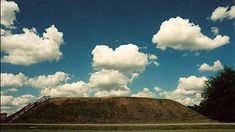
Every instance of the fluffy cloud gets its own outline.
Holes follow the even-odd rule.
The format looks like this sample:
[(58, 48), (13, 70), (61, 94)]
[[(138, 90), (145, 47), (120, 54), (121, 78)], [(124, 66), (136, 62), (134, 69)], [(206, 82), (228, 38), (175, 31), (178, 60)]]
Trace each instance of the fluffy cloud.
[(1, 0), (1, 25), (3, 25), (8, 28), (12, 28), (15, 20), (16, 20), (16, 13), (20, 11), (17, 4), (15, 2), (11, 1)]
[(5, 112), (9, 114), (11, 114), (15, 112), (25, 106), (26, 104), (31, 103), (36, 100), (36, 97), (32, 95), (28, 94), (17, 97), (10, 96), (4, 95), (1, 91), (1, 114), (3, 111), (3, 113)]
[(213, 11), (211, 16), (210, 19), (214, 21), (220, 20), (221, 21), (224, 19), (234, 19), (235, 17), (235, 6), (232, 6), (229, 10), (229, 7), (218, 7)]
[(219, 32), (219, 29), (216, 27), (211, 27), (211, 32), (213, 32), (216, 36)]
[(128, 85), (128, 80), (123, 74), (118, 71), (112, 70), (106, 70), (104, 69), (98, 72), (93, 73), (90, 77), (89, 82), (89, 86), (92, 88), (94, 88), (102, 90), (114, 89), (118, 89), (126, 87), (127, 83)]
[(41, 89), (50, 87), (54, 87), (59, 85), (65, 82), (70, 79), (70, 75), (66, 73), (62, 72), (56, 72), (55, 74), (49, 75), (38, 75), (40, 76), (30, 78), (26, 76), (22, 73), (15, 74), (7, 73), (1, 73), (1, 87), (11, 88), (9, 91), (15, 91), (15, 89), (11, 89), (14, 88), (18, 88), (24, 86), (30, 86), (34, 88), (39, 88)]
[(149, 60), (153, 60), (153, 61), (157, 59), (157, 56), (153, 54), (149, 54)]
[(133, 74), (133, 75), (130, 79), (128, 78), (122, 73), (116, 70), (111, 70), (101, 69), (103, 70), (91, 74), (88, 85), (91, 88), (95, 91), (95, 96), (101, 97), (102, 96), (120, 96), (127, 95), (130, 91), (128, 87), (127, 88), (127, 84), (133, 80), (134, 78), (138, 77), (139, 74)]
[(7, 96), (2, 93), (1, 94), (1, 106), (7, 105), (12, 103), (14, 99), (13, 96)]
[(131, 92), (129, 88), (124, 88), (120, 89), (107, 91), (107, 90), (98, 91), (95, 93), (95, 97), (109, 97), (124, 96), (128, 96), (130, 93)]
[(53, 25), (46, 29), (42, 36), (38, 35), (35, 28), (30, 29), (26, 28), (23, 28), (23, 33), (17, 34), (15, 34), (11, 33), (11, 29), (13, 26), (16, 19), (16, 13), (20, 11), (19, 10), (18, 6), (15, 2), (9, 1), (1, 0), (1, 25), (4, 25), (1, 29), (1, 50), (4, 54), (1, 58), (1, 62), (14, 64), (17, 65), (29, 65), (45, 61), (59, 60), (61, 58), (62, 54), (60, 51), (60, 47), (63, 42), (63, 33), (58, 31), (56, 27)]
[(221, 70), (223, 70), (223, 66), (221, 62), (219, 61), (221, 60), (218, 60), (214, 62), (212, 66), (207, 65), (209, 64), (204, 63), (200, 66), (198, 70), (202, 72), (215, 72)]
[(187, 106), (196, 104), (197, 106), (202, 100), (201, 94), (204, 86), (205, 81), (209, 80), (205, 77), (201, 77), (191, 76), (189, 77), (183, 77), (179, 79), (179, 83), (177, 87), (174, 91), (166, 91), (162, 89), (156, 89), (154, 90), (158, 90), (158, 95), (159, 93), (160, 97), (164, 97), (165, 98), (174, 100)]
[(23, 95), (19, 97), (14, 98), (13, 102), (12, 100), (12, 105), (19, 106), (23, 106), (27, 104), (36, 100), (36, 97), (32, 95), (28, 94), (24, 95)]
[(67, 83), (53, 87), (51, 87), (45, 88), (41, 90), (41, 95), (49, 95), (53, 97), (87, 97), (89, 93), (88, 88), (86, 83), (82, 81), (77, 81), (79, 82)]
[(63, 33), (58, 31), (56, 27), (53, 25), (46, 29), (46, 30), (41, 37), (38, 35), (35, 28), (31, 29), (24, 28), (23, 31), (25, 33), (17, 34), (6, 34), (1, 36), (1, 51), (5, 53), (7, 55), (4, 55), (1, 59), (2, 62), (14, 64), (19, 65), (29, 65), (45, 61), (59, 60), (61, 58), (62, 54), (60, 51), (60, 47), (63, 42)]
[(189, 77), (183, 77), (179, 79), (179, 83), (177, 88), (176, 91), (179, 94), (188, 95), (192, 95), (199, 91), (203, 89), (204, 83), (207, 79), (206, 77), (201, 77), (191, 76)]
[(92, 52), (93, 58), (93, 62), (92, 66), (96, 69), (111, 69), (115, 70), (124, 71), (141, 72), (145, 70), (145, 68), (149, 63), (149, 59), (157, 59), (156, 56), (153, 55), (149, 56), (146, 54), (139, 51), (139, 47), (133, 44), (128, 44), (126, 45), (122, 45), (117, 48), (114, 50), (105, 45), (98, 45), (94, 48)]
[(143, 91), (136, 93), (138, 94), (133, 94), (132, 97), (141, 97), (154, 98), (155, 96), (156, 95), (147, 88), (144, 88)]
[[(10, 88), (8, 90), (4, 90), (5, 92), (12, 91), (18, 91), (15, 88), (26, 86), (30, 86), (30, 87), (39, 89), (41, 96), (48, 95), (52, 96), (53, 97), (59, 97), (61, 96), (66, 97), (64, 96), (73, 97), (83, 97), (88, 96), (89, 89), (86, 83), (82, 81), (72, 82), (73, 83), (68, 83), (66, 82), (70, 79), (70, 75), (66, 73), (62, 72), (56, 72), (55, 74), (49, 75), (42, 75), (30, 78), (21, 73), (15, 75), (10, 73), (1, 73), (1, 87), (6, 87)], [(18, 103), (17, 104), (17, 100), (13, 101), (11, 100), (12, 96), (2, 97), (6, 100), (3, 101), (8, 104), (10, 103), (5, 101), (8, 100), (14, 104), (12, 105), (22, 105)], [(23, 102), (23, 98), (25, 101), (26, 96), (22, 96), (19, 100), (21, 101), (19, 102)]]
[(18, 90), (17, 88), (25, 86), (30, 86), (30, 87), (39, 89), (39, 92), (40, 90), (42, 96), (44, 95), (57, 96), (55, 97), (62, 96), (87, 96), (88, 94), (88, 89), (85, 83), (81, 81), (80, 82), (66, 83), (70, 78), (70, 75), (66, 73), (62, 72), (56, 72), (55, 74), (49, 75), (41, 75), (34, 77), (30, 78), (21, 73), (15, 75), (10, 73), (1, 73), (1, 87), (3, 88), (7, 88), (9, 89), (4, 89), (5, 92), (10, 92), (8, 91), (14, 92)]
[(167, 48), (171, 48), (179, 50), (189, 50), (193, 51), (202, 50), (211, 50), (222, 46), (228, 43), (230, 38), (228, 36), (224, 36), (218, 35), (213, 39), (210, 38), (201, 33), (201, 28), (193, 23), (190, 23), (188, 19), (184, 19), (180, 17), (175, 17), (177, 18), (171, 18), (168, 20), (164, 21), (161, 25), (160, 30), (153, 36), (152, 41), (156, 46), (158, 48), (162, 50), (164, 50)]
[(135, 78), (138, 78), (140, 74), (138, 73), (132, 73), (131, 78), (130, 77), (129, 81), (131, 84), (132, 82)]
[(149, 57), (149, 62), (152, 63), (157, 67), (160, 65), (156, 60), (159, 58), (157, 56), (153, 54), (149, 54), (148, 59)]
[(17, 88), (22, 86), (26, 84), (27, 82), (28, 76), (27, 78), (24, 74), (20, 73), (16, 74), (16, 75), (9, 73), (1, 73), (1, 88), (5, 87), (10, 88)]
[(11, 31), (7, 30), (1, 29), (1, 36), (8, 35), (12, 34), (11, 33)]
[(160, 87), (156, 86), (154, 89), (157, 93), (162, 92), (162, 89)]
[(35, 88), (39, 88), (43, 89), (44, 88), (56, 86), (60, 84), (65, 82), (70, 79), (69, 74), (62, 72), (56, 72), (55, 74), (51, 75), (46, 75), (48, 76), (42, 75), (32, 78), (29, 79), (28, 82), (29, 85)]
[(93, 49), (92, 53), (93, 57), (93, 61), (92, 65), (94, 69), (96, 72), (92, 73), (89, 80), (88, 85), (89, 87), (95, 91), (94, 95), (98, 97), (117, 96), (125, 96), (129, 95), (131, 91), (128, 87), (127, 85), (132, 82), (135, 78), (139, 77), (140, 73), (144, 71), (147, 65), (151, 63), (157, 65), (155, 66), (159, 65), (157, 61), (157, 56), (152, 54), (146, 54), (142, 52), (138, 51), (141, 49), (139, 47), (133, 44), (128, 44), (126, 45), (122, 45), (115, 49), (113, 49), (105, 45), (98, 45)]

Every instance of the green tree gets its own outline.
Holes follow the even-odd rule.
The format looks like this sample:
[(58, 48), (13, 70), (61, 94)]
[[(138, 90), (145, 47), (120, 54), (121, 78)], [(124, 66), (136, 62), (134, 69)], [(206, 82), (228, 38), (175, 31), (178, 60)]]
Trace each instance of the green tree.
[(231, 68), (225, 67), (223, 71), (219, 72), (215, 77), (211, 77), (208, 81), (206, 81), (204, 89), (202, 96), (205, 99), (201, 102), (200, 107), (200, 112), (212, 119), (213, 119), (226, 122), (234, 122), (235, 120), (235, 71)]

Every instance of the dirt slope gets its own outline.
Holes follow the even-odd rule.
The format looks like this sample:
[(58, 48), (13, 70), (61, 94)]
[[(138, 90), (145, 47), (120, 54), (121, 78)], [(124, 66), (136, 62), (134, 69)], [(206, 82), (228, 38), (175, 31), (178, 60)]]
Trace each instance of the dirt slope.
[(126, 97), (114, 97), (110, 98), (53, 98), (44, 103), (37, 106), (23, 115), (23, 116), (18, 119), (17, 122), (26, 123), (74, 123), (139, 123), (174, 122), (202, 122), (209, 120), (207, 118), (192, 110), (174, 101), (163, 99), (140, 98)]

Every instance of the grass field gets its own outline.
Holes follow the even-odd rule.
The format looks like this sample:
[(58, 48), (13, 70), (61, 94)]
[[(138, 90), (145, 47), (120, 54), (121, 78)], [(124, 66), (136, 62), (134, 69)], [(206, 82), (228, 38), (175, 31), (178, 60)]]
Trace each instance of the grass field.
[(164, 124), (16, 124), (11, 123), (7, 124), (1, 124), (1, 132), (98, 132), (149, 132), (235, 132), (235, 123), (186, 123)]
[(37, 130), (31, 129), (1, 129), (1, 132), (46, 132), (44, 131), (51, 132), (79, 132), (77, 131), (82, 132), (235, 132), (235, 129), (193, 129), (177, 130), (65, 130), (67, 129), (61, 130), (48, 130), (42, 129), (44, 130), (35, 129)]

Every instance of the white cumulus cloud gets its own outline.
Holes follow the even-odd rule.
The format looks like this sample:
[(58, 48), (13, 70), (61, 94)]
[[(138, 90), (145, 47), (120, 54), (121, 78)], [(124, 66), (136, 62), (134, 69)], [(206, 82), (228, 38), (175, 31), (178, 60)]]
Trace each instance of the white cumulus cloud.
[(128, 88), (121, 88), (123, 89), (109, 90), (111, 91), (104, 90), (98, 91), (95, 93), (95, 97), (111, 97), (124, 96), (128, 96), (130, 94), (131, 90)]
[(149, 54), (149, 60), (156, 60), (158, 57), (157, 56), (153, 54)]
[(16, 13), (20, 11), (18, 6), (15, 2), (11, 1), (1, 0), (1, 25), (3, 25), (7, 28), (12, 28), (14, 24), (14, 22), (16, 19)]
[(218, 60), (214, 62), (212, 66), (208, 65), (209, 64), (204, 63), (200, 66), (198, 70), (202, 72), (215, 72), (221, 70), (223, 70), (223, 66), (221, 62), (219, 61), (221, 60)]
[(42, 75), (35, 77), (29, 79), (28, 82), (29, 85), (35, 88), (39, 88), (43, 89), (44, 88), (56, 86), (60, 84), (65, 82), (70, 79), (70, 75), (66, 73), (62, 72), (56, 72), (55, 74), (51, 75)]
[(115, 49), (113, 49), (106, 45), (98, 45), (94, 48), (92, 52), (93, 58), (92, 66), (93, 66), (95, 72), (91, 74), (88, 84), (89, 88), (91, 88), (94, 92), (94, 96), (100, 97), (115, 96), (127, 96), (129, 95), (131, 91), (128, 87), (127, 84), (132, 83), (134, 79), (140, 76), (140, 73), (144, 71), (147, 65), (152, 64), (159, 65), (157, 61), (157, 56), (153, 54), (147, 54), (139, 51), (140, 49), (139, 47), (133, 44), (127, 44), (125, 45), (121, 45)]
[(36, 97), (30, 94), (25, 94), (27, 95), (23, 95), (19, 97), (14, 98), (13, 102), (12, 100), (12, 105), (19, 106), (23, 106), (29, 103), (31, 103), (36, 100)]
[(229, 36), (226, 36), (218, 35), (214, 38), (213, 39), (208, 37), (201, 32), (201, 28), (199, 26), (189, 22), (189, 19), (184, 19), (180, 17), (175, 17), (177, 18), (170, 18), (170, 19), (163, 22), (160, 27), (160, 30), (153, 36), (152, 41), (156, 46), (158, 48), (162, 50), (164, 50), (168, 48), (172, 48), (178, 50), (188, 50), (192, 51), (203, 50), (211, 50), (222, 46), (229, 43)]
[(14, 64), (19, 65), (29, 65), (45, 61), (59, 60), (62, 56), (62, 52), (60, 52), (60, 47), (63, 42), (63, 33), (58, 31), (58, 29), (53, 25), (46, 29), (46, 30), (41, 37), (38, 35), (35, 28), (31, 29), (24, 28), (23, 31), (25, 33), (17, 34), (8, 34), (1, 36), (1, 51), (5, 53), (7, 55), (4, 55), (1, 59), (2, 62)]
[(14, 100), (13, 96), (7, 96), (2, 93), (1, 94), (1, 106), (8, 105), (9, 104), (10, 105), (13, 101)]
[(200, 104), (200, 103), (202, 100), (201, 94), (205, 83), (208, 79), (205, 77), (201, 77), (191, 76), (189, 77), (183, 77), (179, 79), (179, 83), (176, 89), (172, 91), (166, 91), (162, 89), (159, 88), (155, 89), (161, 97), (169, 99), (174, 100), (184, 105), (189, 106), (196, 104), (196, 105)]
[(52, 97), (85, 97), (89, 96), (89, 89), (86, 83), (82, 81), (72, 82), (70, 83), (66, 82), (70, 79), (70, 75), (66, 73), (62, 72), (56, 72), (55, 74), (49, 75), (41, 75), (34, 77), (30, 78), (21, 73), (17, 74), (5, 73), (1, 73), (1, 88), (6, 88), (4, 87), (10, 88), (1, 92), (1, 112), (4, 112), (11, 113), (15, 112), (24, 106), (28, 103), (33, 102), (36, 98), (35, 96), (28, 94), (17, 97), (10, 96), (8, 95), (4, 95), (4, 92), (13, 91), (17, 91), (17, 89), (15, 88), (26, 86), (30, 86), (30, 87), (39, 89), (40, 95), (41, 96), (49, 95)]
[(52, 25), (48, 28), (46, 30), (42, 35), (43, 36), (38, 35), (36, 28), (29, 29), (27, 28), (23, 28), (23, 33), (14, 34), (11, 32), (12, 28), (16, 28), (18, 27), (14, 27), (14, 21), (16, 21), (16, 13), (19, 12), (19, 8), (17, 4), (15, 2), (11, 1), (1, 0), (1, 26), (2, 24), (1, 31), (1, 50), (4, 54), (1, 58), (1, 62), (13, 64), (18, 65), (29, 65), (42, 62), (43, 61), (50, 61), (54, 60), (58, 61), (62, 56), (62, 54), (60, 50), (60, 47), (63, 42), (63, 33), (58, 31), (58, 29), (53, 25)]
[(58, 71), (54, 74), (50, 75), (40, 75), (32, 78), (28, 77), (22, 73), (15, 74), (9, 73), (1, 73), (1, 87), (4, 88), (12, 88), (7, 91), (16, 91), (15, 87), (16, 88), (17, 88), (25, 86), (29, 86), (33, 88), (37, 88), (42, 89), (50, 87), (54, 87), (66, 82), (67, 81), (70, 79), (70, 75), (66, 73)]
[(211, 27), (211, 32), (213, 32), (216, 36), (219, 32), (219, 29), (216, 27)]
[(99, 96), (99, 97), (103, 95), (106, 96), (120, 96), (124, 94), (125, 96), (130, 91), (128, 87), (127, 88), (128, 83), (132, 81), (133, 79), (134, 78), (138, 76), (138, 74), (133, 74), (132, 78), (128, 78), (122, 73), (116, 70), (111, 70), (101, 69), (103, 70), (91, 74), (88, 85), (91, 88), (95, 91), (95, 96)]
[(66, 83), (52, 87), (45, 88), (41, 90), (41, 95), (49, 95), (53, 97), (87, 97), (89, 93), (89, 91), (86, 83), (82, 81), (79, 81), (71, 83)]
[[(92, 53), (93, 57), (93, 61), (92, 66), (96, 69), (110, 69), (122, 71), (135, 72), (141, 72), (145, 70), (145, 68), (149, 63), (149, 56), (146, 54), (139, 51), (139, 47), (133, 44), (128, 44), (126, 45), (122, 45), (117, 48), (114, 50), (111, 48), (105, 45), (98, 45), (93, 49)], [(150, 56), (150, 59), (156, 59), (156, 56), (152, 56), (154, 55)]]
[(28, 77), (26, 76), (22, 73), (14, 74), (16, 75), (9, 73), (1, 73), (1, 88), (7, 87), (8, 88), (16, 88), (21, 87), (27, 83)]
[(235, 6), (234, 4), (231, 8), (227, 7), (222, 7), (220, 6), (215, 9), (212, 13), (210, 19), (214, 21), (220, 20), (221, 21), (224, 19), (234, 19), (235, 17)]
[(143, 88), (143, 91), (138, 92), (138, 93), (130, 95), (133, 97), (141, 97), (152, 98), (156, 97), (154, 96), (156, 95), (147, 88)]
[(35, 101), (36, 99), (36, 97), (32, 95), (28, 94), (16, 97), (11, 96), (7, 95), (4, 95), (1, 91), (1, 113), (6, 113), (11, 114), (22, 108), (29, 103), (31, 103)]

